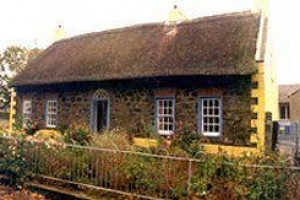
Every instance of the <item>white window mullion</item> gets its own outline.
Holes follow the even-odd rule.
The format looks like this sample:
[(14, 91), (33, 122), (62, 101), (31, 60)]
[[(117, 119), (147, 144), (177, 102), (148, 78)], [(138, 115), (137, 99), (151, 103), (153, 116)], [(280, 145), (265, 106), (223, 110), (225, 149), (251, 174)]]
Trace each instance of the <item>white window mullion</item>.
[(221, 105), (221, 99), (219, 98), (210, 97), (208, 98), (201, 98), (199, 102), (201, 105), (200, 104), (200, 109), (201, 109), (199, 113), (200, 115), (200, 130), (203, 135), (206, 136), (216, 137), (221, 135), (221, 116), (222, 118), (221, 110), (222, 106)]
[(57, 100), (49, 100), (47, 101), (46, 118), (46, 126), (50, 128), (55, 128), (57, 124)]
[(23, 124), (25, 124), (25, 125), (29, 123), (30, 121), (31, 123), (32, 117), (32, 101), (30, 100), (24, 100), (23, 103)]
[(175, 104), (174, 99), (170, 98), (160, 98), (156, 100), (157, 102), (157, 108), (156, 112), (157, 120), (156, 118), (158, 133), (164, 135), (169, 135), (174, 133), (175, 118), (174, 115), (175, 117), (174, 111), (175, 113)]

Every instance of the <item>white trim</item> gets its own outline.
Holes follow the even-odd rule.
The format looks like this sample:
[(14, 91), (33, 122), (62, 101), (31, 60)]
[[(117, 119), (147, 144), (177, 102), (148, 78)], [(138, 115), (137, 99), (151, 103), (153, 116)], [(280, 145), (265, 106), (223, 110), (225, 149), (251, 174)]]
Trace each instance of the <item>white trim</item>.
[(264, 28), (265, 18), (261, 15), (260, 19), (258, 35), (257, 37), (256, 48), (255, 60), (257, 61), (264, 60), (264, 58), (262, 58), (262, 50), (263, 40), (263, 36)]
[[(47, 99), (46, 110), (46, 127), (49, 128), (56, 128), (57, 124), (58, 102), (56, 99), (49, 99), (48, 101)], [(55, 103), (55, 107), (51, 108), (51, 106), (49, 109), (49, 105)], [(51, 120), (50, 116), (51, 115), (55, 116), (55, 120), (53, 117)], [(50, 109), (54, 110), (56, 111), (51, 111)]]
[[(174, 134), (175, 126), (175, 102), (174, 98), (166, 97), (161, 97), (156, 99), (156, 120), (157, 132), (161, 135), (170, 135)], [(168, 129), (160, 129), (160, 125), (164, 127), (166, 124), (168, 127)], [(165, 108), (164, 104), (165, 104), (165, 101), (169, 101), (167, 107)], [(165, 109), (167, 109), (169, 111), (171, 111), (171, 114), (165, 113)], [(163, 104), (162, 108), (161, 106), (160, 108), (160, 102), (164, 103)], [(165, 116), (167, 119), (168, 117), (168, 121), (165, 121), (164, 120)], [(171, 124), (172, 128), (170, 131), (169, 127)], [(172, 102), (172, 106), (169, 105), (169, 102)], [(160, 120), (160, 119), (163, 119), (161, 123)], [(162, 110), (162, 113), (160, 113), (160, 110)], [(171, 118), (172, 120), (173, 121), (169, 121)]]
[(23, 101), (22, 108), (23, 124), (25, 124), (25, 126), (28, 122), (28, 121), (32, 120), (32, 100), (26, 99), (24, 100)]
[[(200, 120), (200, 132), (201, 132), (203, 136), (214, 137), (220, 137), (222, 134), (222, 99), (219, 97), (201, 97), (199, 103), (200, 101), (200, 107), (199, 105), (200, 111), (199, 110)], [(208, 110), (213, 109), (213, 110), (218, 109), (218, 114), (212, 113), (213, 114), (206, 113), (205, 115), (204, 110), (204, 103), (202, 102), (206, 101), (209, 105), (209, 100), (213, 100), (213, 101), (217, 100), (218, 101), (218, 105), (216, 108), (214, 104), (215, 103), (214, 101), (211, 108), (208, 104), (206, 107), (208, 113)], [(208, 131), (204, 132), (204, 126), (213, 126), (213, 129), (217, 127), (218, 127), (218, 131)], [(204, 118), (206, 117), (208, 119), (214, 118), (218, 118), (220, 120), (217, 122), (208, 123), (210, 122), (204, 122)]]

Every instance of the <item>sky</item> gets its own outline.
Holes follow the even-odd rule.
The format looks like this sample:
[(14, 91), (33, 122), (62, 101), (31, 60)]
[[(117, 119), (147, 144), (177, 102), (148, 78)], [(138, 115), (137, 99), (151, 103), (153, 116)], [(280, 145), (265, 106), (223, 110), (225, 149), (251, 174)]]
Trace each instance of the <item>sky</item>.
[[(1, 22), (0, 33), (0, 51), (3, 51), (7, 46), (14, 45), (24, 46), (28, 48), (45, 48), (53, 42), (54, 31), (58, 25), (62, 25), (65, 30), (67, 37), (90, 32), (96, 32), (109, 29), (133, 25), (142, 23), (166, 21), (170, 11), (175, 3), (188, 18), (194, 18), (216, 14), (247, 10), (253, 9), (253, 0), (5, 0), (1, 0), (0, 17)], [(273, 40), (276, 62), (278, 81), (281, 84), (300, 83), (300, 59), (298, 59), (298, 51), (300, 44), (300, 31), (299, 24), (300, 15), (298, 1), (294, 0), (269, 0), (269, 8), (270, 30)]]

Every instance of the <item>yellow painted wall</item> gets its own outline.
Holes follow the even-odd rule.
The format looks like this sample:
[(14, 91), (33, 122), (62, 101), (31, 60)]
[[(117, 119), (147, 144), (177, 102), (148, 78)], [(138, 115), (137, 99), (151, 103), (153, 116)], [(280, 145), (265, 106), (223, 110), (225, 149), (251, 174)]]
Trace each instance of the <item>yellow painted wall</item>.
[[(266, 89), (265, 90), (266, 112), (271, 112), (272, 114), (272, 120), (275, 121), (279, 120), (278, 93), (278, 86), (275, 60), (273, 55), (272, 49), (268, 49), (266, 53), (265, 67), (265, 85)], [(268, 48), (266, 49), (270, 48), (272, 47), (266, 47)]]
[(256, 74), (252, 75), (252, 82), (256, 82), (258, 83), (258, 87), (251, 90), (251, 97), (254, 98), (258, 98), (258, 104), (256, 105), (251, 105), (251, 108), (252, 112), (257, 113), (257, 119), (252, 119), (251, 122), (251, 128), (258, 130), (252, 134), (251, 137), (251, 142), (257, 144), (257, 148), (263, 152), (265, 148), (264, 143), (265, 145), (265, 87), (264, 74), (265, 76), (264, 69), (264, 64), (262, 63), (257, 63), (258, 71)]
[(240, 157), (246, 155), (248, 156), (253, 155), (262, 155), (262, 151), (261, 151), (254, 147), (244, 147), (232, 146), (228, 146), (209, 144), (203, 144), (204, 151), (205, 151), (208, 153), (216, 154), (220, 153), (224, 153), (230, 156), (235, 157)]

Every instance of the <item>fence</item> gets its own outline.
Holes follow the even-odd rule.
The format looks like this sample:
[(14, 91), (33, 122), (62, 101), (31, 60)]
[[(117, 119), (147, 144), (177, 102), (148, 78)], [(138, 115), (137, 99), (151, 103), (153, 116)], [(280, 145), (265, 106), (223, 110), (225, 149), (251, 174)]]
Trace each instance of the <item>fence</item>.
[(278, 146), (281, 151), (293, 157), (299, 158), (300, 156), (299, 146), (300, 136), (300, 123), (298, 122), (282, 122), (280, 130), (278, 136)]
[(209, 156), (201, 156), (197, 159), (181, 157), (174, 157), (166, 155), (156, 155), (140, 152), (114, 150), (72, 145), (49, 144), (17, 140), (9, 138), (0, 138), (0, 168), (2, 171), (9, 172), (18, 176), (29, 176), (36, 179), (41, 178), (50, 182), (54, 181), (66, 184), (72, 184), (93, 189), (144, 199), (185, 199), (195, 197), (203, 199), (295, 199), (300, 196), (300, 168), (287, 168), (283, 166), (269, 166), (226, 162), (226, 159), (216, 159), (212, 160)]

